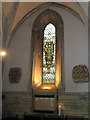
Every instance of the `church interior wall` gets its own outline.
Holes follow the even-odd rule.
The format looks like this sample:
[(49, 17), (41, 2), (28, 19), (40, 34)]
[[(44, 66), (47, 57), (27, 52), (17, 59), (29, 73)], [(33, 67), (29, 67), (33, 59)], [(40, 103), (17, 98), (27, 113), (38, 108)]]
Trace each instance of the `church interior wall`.
[[(77, 83), (73, 82), (72, 75), (72, 70), (74, 66), (79, 65), (79, 64), (88, 66), (88, 33), (86, 28), (84, 24), (72, 13), (66, 9), (61, 8), (53, 6), (47, 6), (38, 10), (33, 14), (29, 16), (28, 17), (19, 27), (14, 34), (10, 42), (10, 44), (8, 50), (8, 54), (6, 58), (5, 63), (3, 77), (3, 93), (4, 97), (3, 104), (3, 110), (5, 115), (11, 114), (14, 115), (18, 114), (21, 116), (25, 113), (29, 113), (31, 112), (32, 104), (31, 106), (32, 98), (32, 82), (30, 76), (31, 72), (30, 65), (32, 57), (30, 56), (31, 44), (32, 32), (33, 24), (38, 15), (43, 11), (44, 11), (49, 8), (50, 9), (55, 11), (60, 14), (63, 20), (64, 24), (64, 55), (65, 83), (65, 93), (60, 94), (59, 99), (59, 101), (65, 114), (72, 114), (84, 115), (86, 118), (88, 114), (87, 108), (88, 106), (88, 99), (87, 95), (88, 89), (88, 82), (86, 83)], [(9, 69), (12, 67), (20, 67), (22, 70), (22, 74), (21, 79), (17, 85), (17, 83), (11, 84), (9, 80)], [(7, 109), (9, 109), (8, 113), (4, 112), (7, 111), (5, 108), (7, 105)], [(16, 106), (18, 106), (18, 111), (16, 107)], [(82, 106), (82, 110), (81, 112), (81, 108)]]
[[(14, 35), (12, 39), (8, 50), (8, 54), (6, 60), (4, 70), (4, 74), (3, 83), (5, 80), (5, 84), (3, 84), (3, 90), (6, 91), (27, 91), (27, 84), (30, 80), (29, 79), (29, 66), (31, 57), (30, 55), (30, 51), (32, 30), (32, 26), (36, 17), (38, 16), (41, 11), (40, 9), (39, 11), (34, 14), (25, 21), (18, 29)], [(53, 10), (56, 10), (61, 15), (64, 22), (64, 50), (65, 68), (65, 91), (68, 92), (87, 92), (88, 90), (88, 83), (83, 83), (77, 84), (73, 82), (72, 77), (72, 70), (75, 65), (83, 64), (87, 66), (88, 66), (88, 39), (87, 30), (80, 20), (72, 14), (67, 11), (60, 8), (57, 8), (57, 9), (53, 7)], [(10, 67), (21, 67), (23, 73), (20, 82), (17, 84), (10, 84), (8, 75)], [(15, 90), (14, 88), (15, 86)]]

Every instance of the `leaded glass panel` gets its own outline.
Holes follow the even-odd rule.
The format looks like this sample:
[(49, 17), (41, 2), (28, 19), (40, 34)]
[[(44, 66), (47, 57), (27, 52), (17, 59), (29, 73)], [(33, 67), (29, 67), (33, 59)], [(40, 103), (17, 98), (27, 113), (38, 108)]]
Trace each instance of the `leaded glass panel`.
[(55, 67), (56, 53), (56, 29), (54, 25), (50, 23), (45, 27), (44, 31), (44, 35), (43, 46), (43, 69), (42, 67), (43, 71), (42, 69), (43, 74), (42, 75), (43, 79), (43, 83), (55, 83)]

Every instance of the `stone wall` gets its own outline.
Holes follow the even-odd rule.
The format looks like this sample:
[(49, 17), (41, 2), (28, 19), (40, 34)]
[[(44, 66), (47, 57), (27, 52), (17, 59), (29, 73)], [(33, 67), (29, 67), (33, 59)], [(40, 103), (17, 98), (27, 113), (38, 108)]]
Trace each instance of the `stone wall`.
[(59, 97), (58, 103), (59, 102), (61, 106), (61, 107), (63, 110), (64, 115), (80, 116), (86, 117), (87, 119), (88, 115), (88, 94), (86, 93), (63, 93), (65, 94), (61, 94)]
[(2, 106), (3, 117), (13, 116), (14, 117), (17, 115), (19, 115), (19, 117), (23, 117), (24, 114), (28, 114), (32, 112), (31, 111), (32, 105), (31, 107), (32, 99), (32, 95), (28, 92), (3, 92), (3, 97), (2, 95), (3, 99)]
[[(19, 115), (19, 117), (23, 117), (24, 114), (27, 113), (25, 114), (30, 114), (32, 110), (31, 111), (32, 107), (32, 95), (28, 92), (3, 92), (3, 107), (2, 112), (3, 110), (3, 116), (5, 117), (10, 116), (14, 116)], [(61, 107), (63, 110), (64, 115), (80, 116), (86, 117), (87, 119), (88, 115), (88, 93), (64, 93), (59, 96), (59, 100), (58, 101), (61, 106)]]

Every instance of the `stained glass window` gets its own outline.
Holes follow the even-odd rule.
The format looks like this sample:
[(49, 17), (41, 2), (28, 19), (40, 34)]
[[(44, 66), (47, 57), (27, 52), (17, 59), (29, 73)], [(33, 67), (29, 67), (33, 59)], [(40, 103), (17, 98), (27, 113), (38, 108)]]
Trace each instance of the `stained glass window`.
[(55, 83), (55, 68), (56, 54), (56, 30), (55, 26), (51, 23), (50, 23), (45, 27), (44, 31), (44, 35), (43, 46), (43, 64), (42, 73), (43, 71), (42, 75), (43, 83)]

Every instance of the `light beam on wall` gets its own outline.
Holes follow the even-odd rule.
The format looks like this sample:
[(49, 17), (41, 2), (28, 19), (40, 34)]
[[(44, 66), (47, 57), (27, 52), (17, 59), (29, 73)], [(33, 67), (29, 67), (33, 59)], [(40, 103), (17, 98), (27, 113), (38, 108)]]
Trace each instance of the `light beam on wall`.
[(45, 86), (44, 88), (43, 86), (43, 90), (50, 90), (50, 87)]

